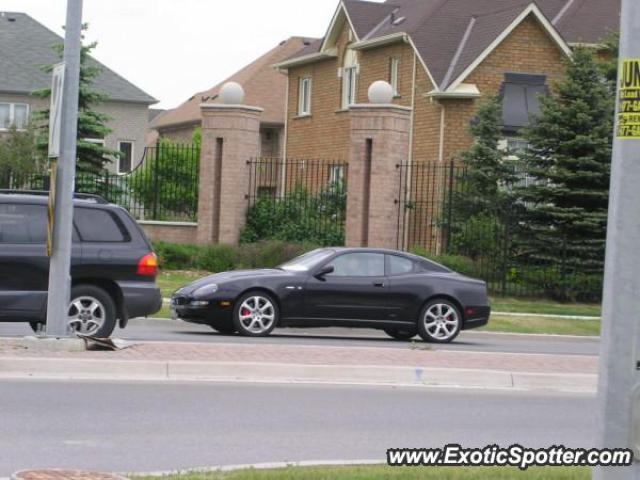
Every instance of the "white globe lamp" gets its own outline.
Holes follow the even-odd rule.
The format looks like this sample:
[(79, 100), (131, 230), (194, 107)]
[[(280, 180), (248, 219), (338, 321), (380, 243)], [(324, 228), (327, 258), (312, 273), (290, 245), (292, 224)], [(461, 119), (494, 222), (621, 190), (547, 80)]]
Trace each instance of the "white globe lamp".
[(242, 86), (235, 82), (226, 82), (220, 90), (219, 97), (221, 103), (229, 105), (239, 105), (243, 104), (245, 96), (245, 92)]
[(391, 104), (394, 96), (394, 92), (392, 86), (388, 82), (379, 80), (372, 83), (369, 88), (368, 93), (369, 102), (372, 104)]

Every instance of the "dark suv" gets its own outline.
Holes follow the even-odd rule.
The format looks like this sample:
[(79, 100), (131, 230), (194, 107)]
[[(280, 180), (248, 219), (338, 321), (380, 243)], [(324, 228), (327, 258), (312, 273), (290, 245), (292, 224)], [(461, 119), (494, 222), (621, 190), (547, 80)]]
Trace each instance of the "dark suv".
[[(118, 322), (121, 327), (125, 327), (129, 318), (150, 315), (157, 312), (162, 306), (162, 297), (156, 285), (157, 259), (148, 240), (134, 219), (123, 208), (109, 203), (97, 196), (77, 195), (74, 201), (74, 224), (71, 266), (72, 288), (68, 319), (70, 327), (78, 333), (105, 338), (111, 334)], [(0, 191), (0, 322), (29, 322), (35, 330), (39, 330), (46, 320), (49, 259), (46, 252), (48, 192)]]

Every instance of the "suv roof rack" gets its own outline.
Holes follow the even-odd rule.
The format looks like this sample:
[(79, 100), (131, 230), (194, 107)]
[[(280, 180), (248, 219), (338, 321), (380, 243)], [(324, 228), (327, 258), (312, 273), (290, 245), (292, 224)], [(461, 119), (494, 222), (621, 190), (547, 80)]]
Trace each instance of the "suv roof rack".
[[(40, 190), (26, 190), (4, 189), (0, 189), (0, 194), (23, 195), (48, 196), (50, 191)], [(74, 198), (80, 200), (88, 201), (92, 201), (98, 204), (109, 204), (109, 202), (100, 195), (81, 193), (74, 193)]]

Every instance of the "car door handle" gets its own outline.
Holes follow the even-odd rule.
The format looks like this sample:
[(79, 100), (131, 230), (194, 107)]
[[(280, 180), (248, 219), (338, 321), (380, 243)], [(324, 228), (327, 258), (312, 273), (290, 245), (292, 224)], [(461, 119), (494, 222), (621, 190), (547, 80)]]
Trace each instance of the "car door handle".
[(385, 286), (386, 285), (382, 282), (375, 282), (373, 283), (374, 287), (376, 287), (381, 288)]

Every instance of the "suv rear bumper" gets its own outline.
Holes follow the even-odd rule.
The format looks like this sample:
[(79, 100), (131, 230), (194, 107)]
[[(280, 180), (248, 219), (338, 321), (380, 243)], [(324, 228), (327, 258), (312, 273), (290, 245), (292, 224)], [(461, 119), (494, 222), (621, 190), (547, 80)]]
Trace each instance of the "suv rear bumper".
[(128, 318), (133, 318), (151, 315), (158, 312), (162, 307), (163, 300), (160, 289), (154, 283), (140, 282), (117, 282), (121, 290), (123, 298), (123, 306)]

